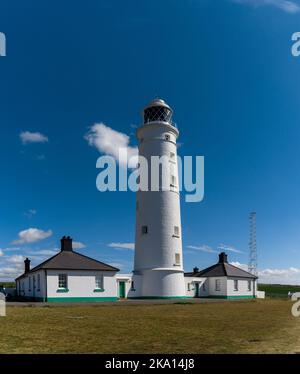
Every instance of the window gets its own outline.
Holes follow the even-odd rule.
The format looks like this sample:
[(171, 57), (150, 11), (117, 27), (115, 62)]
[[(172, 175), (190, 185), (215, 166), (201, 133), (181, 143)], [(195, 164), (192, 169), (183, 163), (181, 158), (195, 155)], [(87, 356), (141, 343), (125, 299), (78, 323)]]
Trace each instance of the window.
[(95, 288), (98, 289), (104, 289), (104, 279), (103, 275), (97, 275), (95, 278)]
[(148, 226), (142, 226), (142, 234), (148, 234)]
[(171, 184), (172, 186), (176, 186), (177, 180), (176, 176), (172, 175), (171, 176)]
[(175, 255), (175, 265), (180, 265), (180, 255), (181, 254), (177, 253)]
[(215, 291), (220, 291), (221, 289), (221, 284), (220, 279), (216, 279), (215, 282)]
[(251, 280), (248, 280), (248, 291), (251, 291), (251, 287), (252, 289), (251, 284)]
[(31, 277), (29, 277), (29, 289), (27, 290), (31, 291)]
[(179, 237), (180, 235), (180, 231), (178, 226), (174, 226), (174, 235), (175, 237)]
[(135, 291), (134, 282), (135, 281), (131, 281), (131, 291)]
[(187, 285), (187, 290), (190, 291), (191, 289), (191, 284), (189, 282)]
[(238, 291), (238, 280), (234, 280), (234, 291)]
[(68, 285), (67, 284), (67, 274), (59, 274), (58, 279), (58, 288), (64, 288), (66, 289)]
[(166, 141), (170, 141), (170, 135), (165, 135), (165, 139)]
[(175, 153), (174, 152), (170, 152), (170, 159), (173, 161), (175, 161)]
[(202, 289), (205, 293), (206, 290), (206, 286), (205, 281), (202, 285)]
[(37, 279), (37, 289), (40, 290), (40, 274), (38, 274)]

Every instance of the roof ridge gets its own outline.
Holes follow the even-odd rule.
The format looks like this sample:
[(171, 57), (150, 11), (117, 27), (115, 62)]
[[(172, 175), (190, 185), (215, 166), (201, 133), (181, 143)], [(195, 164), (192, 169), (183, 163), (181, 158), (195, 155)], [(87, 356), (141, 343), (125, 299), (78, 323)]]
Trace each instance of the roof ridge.
[(255, 275), (243, 269), (233, 265), (231, 263), (227, 263), (228, 265), (235, 268), (248, 274), (254, 277), (255, 277)]
[(101, 264), (102, 265), (108, 266), (115, 270), (119, 271), (121, 270), (115, 267), (110, 265), (98, 260), (93, 258), (80, 253), (73, 250), (69, 252), (74, 253), (78, 255), (88, 259), (96, 262)]

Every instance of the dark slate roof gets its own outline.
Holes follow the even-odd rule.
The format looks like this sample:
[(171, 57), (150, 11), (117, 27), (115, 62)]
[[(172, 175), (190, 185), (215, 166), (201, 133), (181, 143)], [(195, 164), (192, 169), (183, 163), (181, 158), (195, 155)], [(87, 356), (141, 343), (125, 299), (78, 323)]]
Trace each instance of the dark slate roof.
[(224, 277), (222, 276), (241, 278), (249, 278), (253, 279), (257, 278), (256, 276), (250, 273), (230, 264), (227, 261), (227, 257), (228, 256), (223, 253), (222, 252), (219, 256), (219, 261), (218, 263), (203, 270), (198, 271), (194, 272), (185, 273), (184, 275), (187, 277)]
[[(26, 275), (32, 273), (41, 269), (56, 270), (84, 270), (111, 271), (118, 272), (119, 269), (99, 261), (78, 253), (71, 250), (62, 250), (57, 254), (35, 267), (30, 270)], [(25, 274), (25, 273), (20, 276), (16, 279), (22, 278)]]

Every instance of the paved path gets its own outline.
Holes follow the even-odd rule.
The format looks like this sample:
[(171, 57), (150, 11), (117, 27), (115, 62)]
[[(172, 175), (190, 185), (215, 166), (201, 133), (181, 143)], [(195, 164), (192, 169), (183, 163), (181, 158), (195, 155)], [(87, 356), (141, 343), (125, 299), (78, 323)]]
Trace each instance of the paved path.
[(125, 299), (114, 302), (50, 302), (52, 303), (44, 302), (8, 302), (7, 305), (9, 307), (38, 307), (61, 306), (112, 306), (137, 305), (152, 305), (175, 304), (192, 304), (229, 302), (235, 302), (239, 301), (245, 302), (249, 302), (250, 299), (223, 299), (201, 298), (193, 298), (191, 299), (182, 300), (170, 299), (141, 299), (137, 300), (129, 299)]

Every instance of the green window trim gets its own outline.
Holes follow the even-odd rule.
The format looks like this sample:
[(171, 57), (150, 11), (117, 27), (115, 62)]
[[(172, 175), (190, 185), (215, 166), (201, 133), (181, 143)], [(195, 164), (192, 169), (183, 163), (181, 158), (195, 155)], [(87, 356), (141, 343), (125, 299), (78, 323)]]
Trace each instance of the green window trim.
[(59, 290), (58, 288), (56, 292), (59, 293), (65, 293), (69, 292), (69, 289), (67, 288), (59, 288)]
[(92, 291), (95, 292), (103, 292), (106, 290), (102, 288), (96, 288)]

